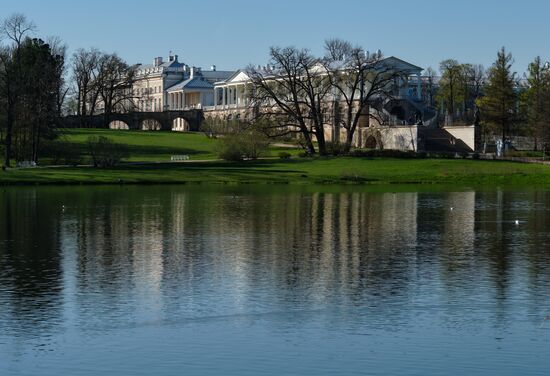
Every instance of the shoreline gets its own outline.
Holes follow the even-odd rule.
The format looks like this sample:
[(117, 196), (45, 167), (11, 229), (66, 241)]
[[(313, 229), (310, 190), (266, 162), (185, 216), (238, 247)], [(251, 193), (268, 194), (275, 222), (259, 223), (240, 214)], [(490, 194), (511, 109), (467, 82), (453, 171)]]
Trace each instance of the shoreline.
[(0, 186), (58, 186), (137, 185), (206, 185), (297, 185), (382, 186), (413, 185), (430, 187), (437, 186), (524, 186), (529, 185), (550, 186), (550, 167), (540, 164), (529, 164), (498, 160), (434, 159), (407, 159), (340, 157), (304, 159), (295, 158), (290, 160), (268, 159), (235, 163), (215, 160), (210, 161), (125, 163), (113, 168), (103, 168), (62, 166), (12, 169), (0, 172)]

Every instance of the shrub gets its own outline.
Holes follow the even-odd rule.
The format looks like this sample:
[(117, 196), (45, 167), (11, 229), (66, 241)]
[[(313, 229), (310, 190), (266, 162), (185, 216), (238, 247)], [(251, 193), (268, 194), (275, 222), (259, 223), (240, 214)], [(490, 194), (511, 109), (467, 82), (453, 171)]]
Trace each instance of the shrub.
[(287, 152), (283, 151), (278, 153), (279, 158), (283, 160), (287, 160), (291, 158), (291, 154)]
[(242, 146), (237, 138), (233, 135), (229, 135), (219, 140), (217, 153), (219, 157), (224, 160), (237, 162), (238, 161), (243, 161), (244, 157), (242, 149)]
[(334, 142), (328, 141), (330, 142), (326, 142), (326, 149), (328, 153), (334, 156), (338, 156), (344, 153), (344, 146), (342, 143), (338, 142)]
[(75, 166), (82, 163), (83, 159), (80, 148), (76, 145), (72, 143), (66, 141), (58, 140), (44, 141), (41, 147), (41, 154), (47, 157), (51, 158), (51, 163), (55, 165), (61, 164), (64, 165), (71, 165)]
[(218, 156), (222, 159), (229, 161), (241, 161), (245, 159), (250, 159), (254, 160), (262, 156), (268, 148), (269, 144), (267, 137), (259, 132), (253, 131), (242, 131), (242, 132), (231, 134), (221, 139), (218, 144)]
[(269, 142), (266, 136), (262, 133), (254, 131), (247, 131), (239, 133), (240, 137), (243, 147), (243, 153), (245, 158), (254, 160), (264, 155), (266, 151), (269, 146)]
[(122, 159), (128, 155), (126, 145), (116, 143), (107, 137), (101, 136), (92, 136), (87, 138), (87, 147), (93, 163), (94, 167), (112, 167), (118, 164)]

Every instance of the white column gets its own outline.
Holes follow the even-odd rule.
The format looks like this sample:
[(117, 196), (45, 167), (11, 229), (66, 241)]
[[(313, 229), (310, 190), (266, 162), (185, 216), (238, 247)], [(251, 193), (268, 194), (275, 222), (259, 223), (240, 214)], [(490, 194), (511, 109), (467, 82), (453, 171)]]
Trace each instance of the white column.
[(186, 91), (182, 91), (182, 108), (185, 108), (186, 107), (185, 92)]
[(218, 90), (216, 87), (214, 90), (214, 107), (218, 106), (217, 105), (217, 94)]
[(223, 87), (222, 90), (222, 104), (225, 108), (226, 104), (226, 87)]
[(240, 89), (239, 91), (240, 85), (238, 85), (235, 87), (236, 91), (236, 100), (235, 100), (237, 107), (240, 107)]

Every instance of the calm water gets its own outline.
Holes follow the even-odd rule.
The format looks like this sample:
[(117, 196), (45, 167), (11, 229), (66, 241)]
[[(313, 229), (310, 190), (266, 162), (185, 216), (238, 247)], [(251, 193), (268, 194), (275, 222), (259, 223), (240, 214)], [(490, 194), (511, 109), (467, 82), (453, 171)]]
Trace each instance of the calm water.
[(550, 375), (550, 192), (481, 191), (426, 193), (381, 193), (362, 190), (313, 192), (285, 187), (259, 188), (158, 187), (10, 188), (0, 192), (0, 375), (356, 375)]

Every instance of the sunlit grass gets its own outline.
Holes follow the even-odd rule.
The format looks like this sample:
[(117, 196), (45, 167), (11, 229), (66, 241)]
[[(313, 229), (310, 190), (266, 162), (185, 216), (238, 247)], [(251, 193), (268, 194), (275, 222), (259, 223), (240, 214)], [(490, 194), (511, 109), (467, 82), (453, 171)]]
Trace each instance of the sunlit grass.
[(289, 160), (272, 159), (239, 163), (215, 161), (180, 163), (155, 163), (139, 165), (124, 165), (109, 169), (99, 169), (88, 167), (46, 168), (11, 170), (0, 174), (0, 183), (7, 184), (27, 183), (46, 184), (79, 184), (126, 183), (159, 184), (178, 183), (214, 183), (229, 184), (242, 183), (299, 184), (428, 184), (467, 186), (550, 185), (550, 167), (543, 165), (493, 161), (418, 159), (388, 159), (384, 158), (370, 159), (348, 157), (308, 159), (294, 157)]

